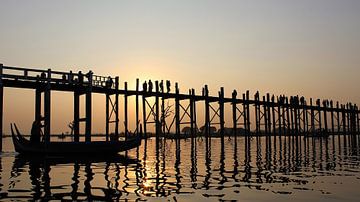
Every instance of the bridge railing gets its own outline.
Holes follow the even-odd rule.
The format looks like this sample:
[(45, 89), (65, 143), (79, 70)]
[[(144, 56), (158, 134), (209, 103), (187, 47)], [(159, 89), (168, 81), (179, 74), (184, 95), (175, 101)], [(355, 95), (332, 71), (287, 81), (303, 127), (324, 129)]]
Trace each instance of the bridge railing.
[(46, 70), (41, 70), (37, 69), (16, 67), (4, 66), (0, 66), (2, 69), (1, 79), (5, 79), (26, 81), (41, 82), (45, 82), (49, 81), (51, 83), (61, 84), (78, 85), (83, 85), (88, 86), (90, 82), (92, 87), (99, 87), (110, 88), (115, 89), (118, 85), (118, 77), (108, 77), (96, 75), (93, 75), (92, 70), (85, 74), (80, 71), (77, 73), (73, 73), (72, 71), (66, 72), (58, 71), (54, 71), (50, 69)]

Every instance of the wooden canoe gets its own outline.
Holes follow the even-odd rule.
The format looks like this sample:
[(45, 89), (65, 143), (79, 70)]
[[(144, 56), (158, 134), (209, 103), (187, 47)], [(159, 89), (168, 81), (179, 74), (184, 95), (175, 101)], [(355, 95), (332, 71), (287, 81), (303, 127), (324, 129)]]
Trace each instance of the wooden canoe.
[(41, 142), (35, 143), (31, 142), (22, 136), (17, 127), (16, 124), (11, 124), (11, 128), (12, 138), (14, 146), (16, 152), (27, 155), (30, 154), (63, 155), (94, 154), (98, 155), (105, 154), (115, 154), (119, 152), (129, 150), (137, 147), (141, 145), (141, 138), (140, 136), (129, 139), (125, 141), (103, 141), (81, 142), (47, 142), (49, 143)]

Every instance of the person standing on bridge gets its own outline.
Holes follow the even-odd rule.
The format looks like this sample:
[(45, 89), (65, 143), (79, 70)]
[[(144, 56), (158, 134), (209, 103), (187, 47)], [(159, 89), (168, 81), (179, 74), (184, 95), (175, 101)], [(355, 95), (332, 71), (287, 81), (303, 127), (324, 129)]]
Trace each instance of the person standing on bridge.
[(149, 92), (152, 92), (153, 86), (153, 84), (151, 80), (150, 79), (148, 83), (149, 87)]
[(166, 81), (167, 93), (169, 93), (171, 89), (170, 88), (171, 85), (170, 80), (168, 80)]
[(146, 80), (143, 84), (143, 92), (147, 92), (147, 83)]

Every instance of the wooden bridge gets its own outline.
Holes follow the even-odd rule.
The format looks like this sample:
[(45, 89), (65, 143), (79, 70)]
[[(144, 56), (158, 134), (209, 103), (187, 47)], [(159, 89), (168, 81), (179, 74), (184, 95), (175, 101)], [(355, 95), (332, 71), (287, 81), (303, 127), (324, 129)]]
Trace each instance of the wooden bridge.
[[(143, 133), (146, 137), (148, 133), (147, 129), (149, 124), (154, 124), (156, 137), (169, 134), (174, 130), (175, 137), (181, 133), (180, 127), (184, 124), (189, 125), (191, 137), (199, 136), (199, 128), (197, 122), (196, 102), (204, 102), (205, 123), (201, 133), (207, 138), (212, 136), (211, 132), (212, 125), (219, 125), (218, 134), (223, 137), (229, 131), (225, 127), (225, 105), (229, 103), (232, 107), (232, 120), (231, 135), (295, 135), (314, 136), (326, 134), (356, 134), (360, 133), (359, 112), (358, 106), (352, 103), (340, 104), (331, 100), (308, 100), (303, 97), (295, 96), (288, 97), (284, 96), (276, 96), (268, 94), (261, 97), (257, 91), (252, 99), (248, 91), (239, 96), (235, 89), (232, 93), (232, 97), (228, 98), (224, 97), (224, 88), (220, 89), (217, 96), (210, 96), (207, 84), (203, 87), (201, 95), (196, 95), (195, 90), (191, 88), (187, 94), (180, 93), (178, 83), (175, 84), (175, 89), (172, 93), (169, 88), (165, 89), (163, 81), (154, 81), (154, 90), (150, 90), (152, 84), (142, 84), (142, 90), (140, 90), (139, 78), (136, 82), (136, 90), (129, 90), (126, 81), (123, 90), (119, 88), (119, 77), (106, 77), (96, 75), (91, 71), (85, 73), (79, 72), (75, 73), (71, 71), (66, 72), (7, 66), (0, 64), (0, 104), (1, 110), (0, 119), (0, 138), (2, 138), (3, 124), (3, 87), (12, 88), (35, 89), (35, 119), (42, 122), (45, 143), (50, 141), (51, 127), (50, 121), (51, 109), (51, 91), (65, 91), (74, 93), (74, 108), (73, 115), (74, 141), (80, 141), (79, 127), (81, 122), (85, 122), (85, 141), (91, 141), (92, 133), (92, 93), (106, 94), (106, 140), (109, 141), (109, 133), (119, 134), (119, 115), (120, 109), (119, 96), (123, 96), (124, 129), (125, 137), (129, 135), (128, 116), (128, 100), (129, 96), (135, 96), (135, 112), (136, 124), (135, 133)], [(174, 100), (174, 115), (169, 124), (166, 120), (168, 110), (165, 106), (165, 100)], [(80, 96), (85, 96), (85, 117), (80, 117)], [(114, 131), (110, 131), (110, 124), (114, 124)], [(251, 125), (252, 115), (255, 119), (255, 124)], [(154, 104), (150, 102), (149, 98), (155, 98)], [(140, 103), (142, 107), (142, 114), (139, 113)], [(0, 150), (2, 147), (2, 140), (0, 140)], [(184, 117), (188, 117), (189, 121), (185, 121)], [(44, 99), (42, 104), (42, 95)]]

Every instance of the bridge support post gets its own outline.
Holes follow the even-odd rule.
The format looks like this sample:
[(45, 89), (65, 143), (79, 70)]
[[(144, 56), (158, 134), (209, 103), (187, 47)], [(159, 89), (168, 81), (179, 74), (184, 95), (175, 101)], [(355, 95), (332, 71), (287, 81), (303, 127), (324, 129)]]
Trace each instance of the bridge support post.
[(86, 90), (86, 104), (85, 117), (86, 115), (85, 122), (85, 141), (87, 142), (91, 142), (92, 122), (92, 74), (93, 76), (92, 72), (89, 72), (88, 77), (88, 86)]
[(136, 120), (136, 133), (138, 136), (139, 132), (139, 79), (136, 79), (136, 98), (135, 96), (136, 102), (136, 112), (135, 116)]
[(51, 69), (48, 69), (47, 74), (47, 82), (44, 93), (44, 137), (45, 143), (50, 142), (50, 134), (51, 128), (50, 124), (51, 110), (51, 93), (50, 88), (51, 88), (50, 84), (51, 80)]
[(79, 142), (79, 135), (80, 131), (79, 130), (80, 108), (80, 95), (78, 91), (76, 90), (74, 93), (74, 119), (73, 124), (74, 140), (75, 142)]
[(124, 84), (125, 95), (124, 93), (124, 128), (125, 140), (129, 139), (128, 138), (128, 86), (126, 81)]
[(178, 83), (175, 83), (175, 95), (176, 93), (175, 100), (175, 125), (176, 135), (180, 135), (180, 107), (179, 90)]
[(3, 70), (3, 64), (0, 64), (0, 152), (2, 152), (2, 146), (3, 130), (3, 84), (2, 80)]
[(224, 116), (224, 89), (222, 86), (219, 93), (219, 107), (220, 123), (220, 131), (222, 138), (224, 135), (224, 123), (225, 125)]

